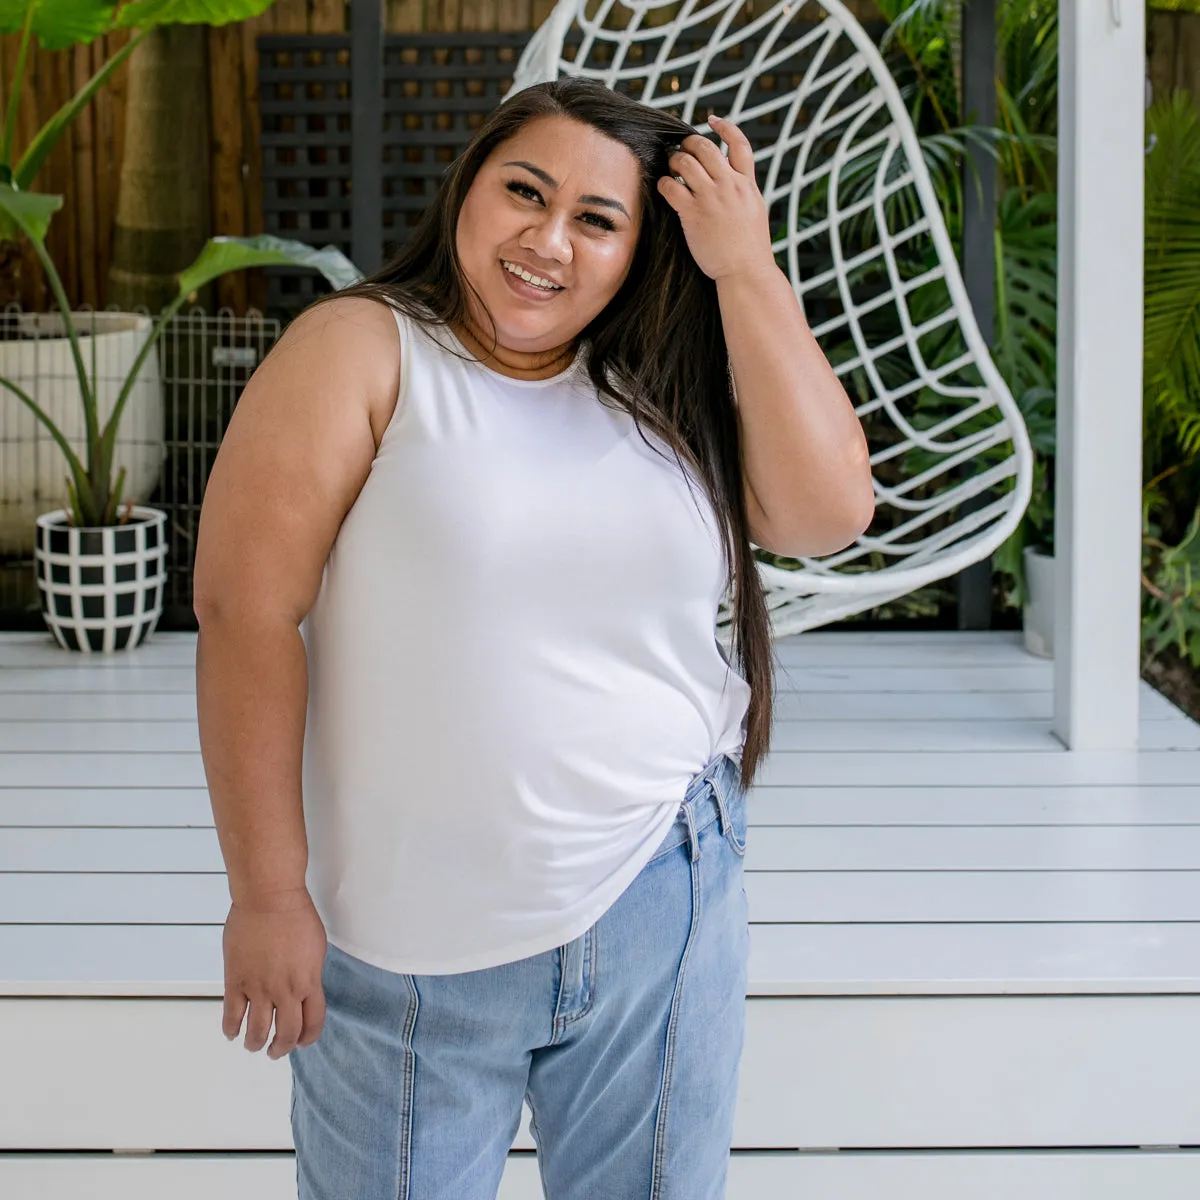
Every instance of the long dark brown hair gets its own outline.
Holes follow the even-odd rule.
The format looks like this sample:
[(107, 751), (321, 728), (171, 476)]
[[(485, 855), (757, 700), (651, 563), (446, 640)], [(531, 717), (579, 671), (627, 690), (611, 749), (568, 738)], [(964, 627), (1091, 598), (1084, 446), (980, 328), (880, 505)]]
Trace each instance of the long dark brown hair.
[(466, 278), (457, 255), (456, 232), (460, 210), (475, 176), (492, 151), (533, 119), (561, 115), (588, 125), (628, 148), (640, 164), (642, 221), (632, 265), (617, 295), (578, 335), (578, 352), (586, 351), (587, 370), (602, 402), (628, 412), (644, 438), (643, 422), (672, 450), (677, 461), (687, 459), (717, 514), (732, 609), (732, 660), (751, 688), (741, 780), (747, 789), (770, 745), (774, 692), (771, 635), (765, 599), (748, 534), (738, 426), (729, 361), (715, 283), (700, 270), (688, 248), (678, 216), (657, 190), (656, 180), (669, 172), (668, 155), (694, 128), (670, 114), (637, 102), (594, 81), (569, 76), (521, 89), (491, 113), (462, 154), (446, 169), (438, 192), (405, 246), (379, 271), (316, 302), (354, 295), (377, 299), (422, 322), (470, 328)]

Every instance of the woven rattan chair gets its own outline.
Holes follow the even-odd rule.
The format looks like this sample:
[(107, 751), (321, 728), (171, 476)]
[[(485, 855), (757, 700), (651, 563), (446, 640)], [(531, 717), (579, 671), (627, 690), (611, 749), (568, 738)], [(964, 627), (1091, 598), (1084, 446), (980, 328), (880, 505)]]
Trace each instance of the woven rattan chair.
[[(742, 0), (666, 5), (635, 0), (561, 0), (521, 54), (511, 91), (565, 74), (593, 77), (650, 105), (671, 109), (704, 134), (710, 109), (738, 124), (754, 145), (759, 185), (768, 204), (777, 260), (787, 272), (812, 328), (854, 401), (871, 445), (876, 497), (876, 520), (857, 542), (833, 556), (759, 563), (776, 637), (790, 634), (873, 608), (984, 559), (1013, 532), (1029, 499), (1033, 458), (1022, 416), (989, 355), (974, 318), (921, 149), (900, 92), (870, 35), (839, 0), (807, 0), (749, 5)], [(727, 634), (728, 608), (722, 606), (719, 637)]]

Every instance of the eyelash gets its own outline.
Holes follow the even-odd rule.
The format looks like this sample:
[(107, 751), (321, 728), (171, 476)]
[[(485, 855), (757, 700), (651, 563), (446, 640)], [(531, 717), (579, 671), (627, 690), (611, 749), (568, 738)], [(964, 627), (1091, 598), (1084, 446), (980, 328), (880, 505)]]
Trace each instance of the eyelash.
[[(519, 181), (511, 181), (505, 184), (507, 190), (518, 194), (525, 193), (540, 199), (540, 192), (528, 185)], [(609, 231), (615, 231), (616, 227), (615, 223), (601, 214), (589, 211), (583, 215), (594, 218), (598, 223), (597, 227)]]

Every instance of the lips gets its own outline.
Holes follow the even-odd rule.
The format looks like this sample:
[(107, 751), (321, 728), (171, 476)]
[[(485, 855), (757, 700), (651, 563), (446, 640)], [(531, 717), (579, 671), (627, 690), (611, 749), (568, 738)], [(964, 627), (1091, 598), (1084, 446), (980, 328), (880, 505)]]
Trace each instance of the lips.
[[(500, 259), (501, 270), (516, 279), (522, 278), (507, 270), (506, 263), (525, 271), (537, 278), (556, 285), (559, 290), (564, 290), (565, 286), (558, 280), (546, 275), (539, 270), (518, 260)], [(543, 288), (539, 290), (549, 293), (550, 289)]]

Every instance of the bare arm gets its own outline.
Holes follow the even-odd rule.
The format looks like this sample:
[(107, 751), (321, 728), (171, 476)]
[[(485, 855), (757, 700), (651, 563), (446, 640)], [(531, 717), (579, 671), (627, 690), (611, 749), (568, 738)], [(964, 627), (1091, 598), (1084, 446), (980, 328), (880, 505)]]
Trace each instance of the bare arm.
[(301, 797), (301, 769), (307, 690), (307, 664), (299, 626), (316, 597), (325, 561), (342, 520), (362, 489), (399, 383), (398, 339), (392, 314), (374, 301), (346, 297), (299, 316), (248, 383), (226, 432), (205, 492), (195, 567), (194, 604), (200, 630), (197, 646), (197, 703), (201, 748), (217, 832), (230, 881), (231, 907), (225, 930), (225, 1035), (235, 1037), (249, 1004), (246, 1047), (261, 1050), (275, 1020), (272, 1058), (316, 1039), (323, 1016), (319, 969), (325, 948), (324, 933), (305, 888), (307, 850)]

